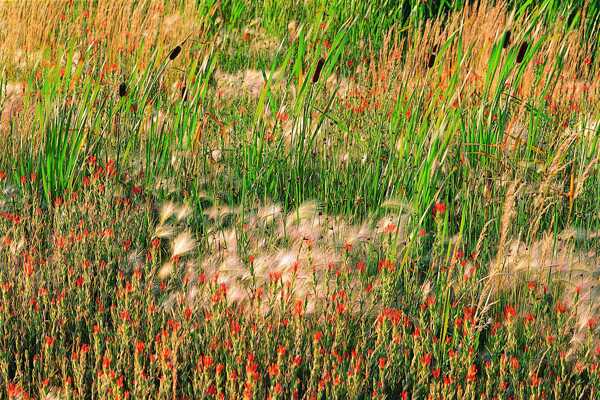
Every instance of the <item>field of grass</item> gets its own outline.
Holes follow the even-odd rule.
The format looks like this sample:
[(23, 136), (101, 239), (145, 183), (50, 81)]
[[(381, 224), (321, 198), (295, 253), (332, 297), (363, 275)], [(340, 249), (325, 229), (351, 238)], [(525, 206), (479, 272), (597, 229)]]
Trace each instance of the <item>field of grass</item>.
[(487, 1), (232, 0), (0, 1), (0, 399), (600, 399), (600, 4), (593, 0)]

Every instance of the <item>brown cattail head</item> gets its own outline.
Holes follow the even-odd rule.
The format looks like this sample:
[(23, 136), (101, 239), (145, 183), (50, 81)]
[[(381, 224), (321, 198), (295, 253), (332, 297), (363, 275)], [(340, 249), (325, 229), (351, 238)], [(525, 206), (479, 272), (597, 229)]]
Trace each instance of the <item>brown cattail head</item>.
[(181, 89), (181, 96), (184, 101), (187, 101), (187, 87), (184, 85)]
[(439, 47), (438, 45), (434, 45), (432, 49), (430, 54), (429, 55), (427, 65), (428, 68), (432, 68), (434, 65), (437, 55), (438, 49), (439, 51)]
[(180, 45), (177, 45), (176, 47), (172, 49), (169, 55), (169, 59), (172, 60), (174, 60), (180, 53), (182, 49)]
[(315, 71), (312, 78), (312, 82), (313, 84), (317, 82), (318, 82), (325, 60), (322, 58), (321, 57), (318, 61)]
[(528, 44), (525, 40), (521, 45), (518, 52), (516, 61), (517, 63), (521, 63), (523, 60), (528, 48)]
[(127, 84), (124, 82), (122, 82), (119, 86), (118, 92), (120, 97), (123, 97), (127, 95)]
[(434, 65), (436, 57), (436, 55), (437, 54), (433, 53), (429, 55), (428, 64), (428, 68), (432, 68)]
[(504, 49), (508, 48), (511, 42), (511, 32), (512, 31), (508, 30), (504, 32), (504, 33), (502, 41), (502, 46)]

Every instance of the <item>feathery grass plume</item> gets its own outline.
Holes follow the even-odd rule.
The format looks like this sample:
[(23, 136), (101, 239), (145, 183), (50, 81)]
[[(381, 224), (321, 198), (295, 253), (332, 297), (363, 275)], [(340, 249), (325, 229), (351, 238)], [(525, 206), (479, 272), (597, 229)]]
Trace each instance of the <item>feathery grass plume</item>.
[(119, 85), (118, 92), (120, 97), (123, 97), (127, 95), (127, 84), (124, 82), (123, 82)]
[(290, 212), (287, 216), (286, 221), (286, 225), (290, 225), (297, 224), (301, 222), (306, 220), (310, 220), (314, 219), (319, 211), (319, 204), (315, 201), (305, 201), (295, 210)]
[(488, 284), (493, 291), (503, 286), (507, 279), (510, 281), (511, 277), (505, 273), (504, 254), (510, 226), (515, 214), (515, 201), (522, 184), (519, 179), (514, 179), (507, 190), (502, 210), (502, 215), (500, 223), (500, 229), (497, 255), (495, 261), (490, 269), (488, 280)]
[(159, 225), (161, 225), (165, 222), (175, 213), (177, 208), (175, 204), (173, 202), (169, 201), (162, 205), (159, 214)]
[(21, 252), (25, 246), (26, 242), (24, 238), (22, 238), (17, 241), (12, 241), (10, 244), (9, 249), (10, 253), (14, 255), (15, 256), (21, 254)]
[(272, 91), (279, 92), (283, 91), (285, 88), (283, 76), (281, 72), (270, 73), (272, 71), (265, 71), (265, 76), (261, 70), (250, 69), (234, 73), (227, 73), (217, 69), (214, 75), (216, 83), (216, 92), (219, 97), (229, 100), (233, 100), (242, 96), (247, 96), (251, 98), (258, 98), (268, 79)]
[(559, 285), (561, 296), (558, 301), (568, 309), (573, 311), (573, 318), (575, 318), (575, 329), (568, 353), (571, 357), (582, 343), (580, 339), (589, 333), (590, 325), (590, 320), (596, 321), (600, 320), (600, 286), (598, 282), (600, 275), (600, 257), (594, 253), (584, 253), (576, 250), (574, 240), (585, 236), (582, 240), (589, 240), (591, 236), (573, 229), (568, 228), (556, 235), (552, 232), (545, 232), (542, 238), (528, 245), (520, 240), (507, 241), (505, 248), (501, 253), (501, 260), (497, 257), (490, 266), (490, 270), (495, 269), (494, 264), (501, 264), (505, 266), (503, 280), (493, 280), (497, 286), (494, 291), (487, 291), (488, 297), (497, 299), (500, 292), (508, 292), (527, 282), (539, 282), (549, 285)]
[(529, 46), (527, 41), (524, 41), (520, 46), (518, 52), (516, 60), (517, 64), (520, 64), (523, 60), (527, 51)]
[(176, 236), (172, 243), (172, 258), (178, 257), (183, 255), (191, 251), (196, 247), (196, 243), (189, 231), (185, 231)]
[(322, 69), (324, 65), (325, 61), (323, 58), (320, 58), (317, 63), (317, 65), (314, 73), (312, 78), (312, 82), (313, 84), (317, 83), (320, 77)]
[(204, 211), (204, 215), (208, 218), (212, 220), (217, 220), (225, 217), (235, 213), (235, 209), (229, 207), (225, 205), (221, 206), (220, 205), (216, 205), (209, 208)]
[(222, 154), (221, 150), (217, 149), (215, 149), (211, 151), (211, 160), (215, 163), (219, 163), (222, 159)]
[(157, 275), (160, 280), (163, 280), (169, 277), (172, 273), (174, 269), (174, 263), (169, 261), (162, 265), (162, 266), (159, 270)]
[(259, 208), (257, 212), (257, 217), (262, 220), (266, 223), (270, 223), (280, 216), (282, 212), (282, 208), (280, 206), (272, 204), (268, 204)]
[[(238, 251), (238, 234), (235, 228), (222, 228), (216, 218), (214, 227), (208, 228), (208, 251), (200, 265), (208, 279), (215, 279), (215, 284), (225, 284), (228, 289), (225, 295), (229, 304), (248, 305), (251, 299), (248, 295), (259, 288), (265, 292), (275, 290), (270, 286), (276, 281), (283, 285), (271, 293), (280, 301), (288, 302), (296, 299), (306, 304), (305, 314), (310, 314), (325, 306), (327, 299), (327, 280), (332, 278), (331, 269), (345, 264), (348, 250), (360, 255), (367, 250), (355, 245), (373, 238), (368, 222), (358, 225), (350, 225), (342, 218), (327, 215), (320, 211), (315, 201), (307, 201), (287, 215), (280, 215), (281, 208), (272, 204), (256, 207), (256, 212), (246, 212), (242, 220), (241, 214), (235, 212), (231, 215), (239, 220), (234, 221), (233, 226), (244, 225), (244, 245), (248, 254), (252, 255), (252, 269), (244, 263)], [(347, 307), (352, 312), (377, 307), (357, 280), (359, 276), (353, 276), (348, 283), (348, 292), (356, 301)], [(276, 312), (277, 308), (266, 300), (261, 300), (260, 306), (262, 313)], [(396, 224), (404, 225), (403, 218), (391, 215), (388, 219)], [(372, 245), (379, 246), (386, 242), (385, 237), (378, 235), (378, 241)], [(274, 220), (279, 220), (281, 224), (271, 225)], [(372, 285), (378, 285), (376, 279)]]
[(168, 224), (162, 224), (158, 226), (157, 226), (154, 233), (154, 237), (161, 238), (169, 238), (173, 236), (175, 232), (175, 228), (172, 225)]
[(186, 204), (182, 204), (175, 212), (175, 213), (177, 221), (181, 221), (187, 218), (191, 215), (192, 212), (191, 208)]

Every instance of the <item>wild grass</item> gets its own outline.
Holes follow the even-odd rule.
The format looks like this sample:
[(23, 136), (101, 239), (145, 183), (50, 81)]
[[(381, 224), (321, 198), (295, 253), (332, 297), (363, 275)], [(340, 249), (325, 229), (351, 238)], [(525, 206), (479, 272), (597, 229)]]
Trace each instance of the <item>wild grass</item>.
[(548, 398), (596, 398), (600, 385), (597, 295), (600, 179), (599, 9), (595, 2), (384, 2), (380, 4), (347, 0), (284, 2), (126, 0), (122, 2), (2, 2), (0, 10), (0, 398)]

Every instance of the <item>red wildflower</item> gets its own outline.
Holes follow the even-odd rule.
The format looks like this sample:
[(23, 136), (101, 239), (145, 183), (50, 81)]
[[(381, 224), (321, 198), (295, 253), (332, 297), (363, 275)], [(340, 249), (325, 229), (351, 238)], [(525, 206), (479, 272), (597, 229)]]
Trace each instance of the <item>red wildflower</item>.
[(279, 345), (277, 349), (277, 352), (278, 356), (283, 356), (285, 355), (287, 351), (285, 347), (286, 346)]
[(530, 377), (531, 385), (532, 386), (537, 386), (539, 385), (541, 380), (540, 379), (536, 373), (532, 373)]
[(189, 321), (192, 315), (192, 311), (190, 307), (186, 307), (184, 311), (184, 318), (188, 321)]
[(301, 316), (303, 313), (304, 307), (304, 303), (300, 300), (296, 300), (295, 304), (294, 305), (294, 315)]
[(421, 362), (423, 366), (428, 367), (431, 363), (432, 358), (431, 353), (428, 353), (421, 357)]
[(289, 118), (288, 114), (282, 111), (279, 111), (276, 116), (277, 120), (281, 122), (286, 122)]
[(556, 310), (559, 314), (563, 314), (563, 313), (567, 312), (568, 309), (565, 303), (559, 301), (556, 305)]
[(179, 329), (181, 325), (179, 322), (172, 319), (167, 320), (167, 324), (171, 330), (173, 332), (177, 332)]
[(283, 388), (281, 384), (280, 383), (276, 383), (276, 385), (274, 387), (274, 392), (277, 394), (281, 394), (283, 392)]
[(444, 214), (446, 210), (446, 206), (444, 203), (440, 202), (436, 202), (434, 205), (433, 210), (433, 215), (435, 216), (439, 214)]
[(137, 355), (138, 354), (144, 351), (145, 347), (145, 346), (144, 342), (140, 341), (136, 341), (135, 347), (135, 351)]
[(121, 314), (119, 314), (122, 321), (126, 322), (130, 320), (130, 315), (128, 311), (129, 310), (124, 310), (119, 313)]
[(314, 333), (313, 338), (315, 343), (319, 343), (323, 336), (323, 335), (321, 331), (318, 331)]
[(301, 365), (302, 361), (302, 357), (298, 355), (297, 354), (294, 358), (292, 363), (294, 367), (299, 367)]
[(512, 355), (510, 359), (510, 363), (511, 369), (512, 369), (516, 371), (519, 370), (520, 366), (519, 360), (515, 357), (513, 356)]
[(515, 308), (510, 305), (507, 305), (504, 310), (504, 314), (507, 321), (509, 321), (517, 315)]
[(356, 269), (361, 273), (363, 273), (366, 269), (366, 265), (364, 261), (358, 261), (356, 265)]
[(213, 364), (214, 361), (212, 357), (207, 355), (203, 356), (202, 355), (200, 360), (203, 368), (205, 369), (210, 368)]
[(217, 390), (214, 384), (211, 384), (207, 389), (207, 393), (208, 395), (213, 396), (217, 394)]
[(478, 370), (475, 364), (473, 364), (469, 367), (467, 375), (467, 382), (474, 382), (476, 379)]
[(45, 344), (49, 347), (50, 347), (54, 344), (55, 340), (53, 337), (49, 336), (45, 336)]
[(268, 373), (271, 378), (277, 377), (279, 375), (280, 371), (278, 364), (271, 364), (268, 368)]
[(384, 229), (384, 233), (393, 233), (397, 232), (398, 229), (396, 225), (392, 223), (390, 223), (386, 225)]

